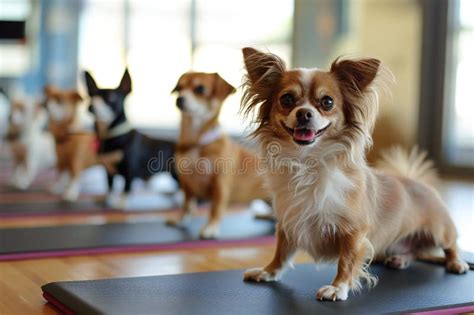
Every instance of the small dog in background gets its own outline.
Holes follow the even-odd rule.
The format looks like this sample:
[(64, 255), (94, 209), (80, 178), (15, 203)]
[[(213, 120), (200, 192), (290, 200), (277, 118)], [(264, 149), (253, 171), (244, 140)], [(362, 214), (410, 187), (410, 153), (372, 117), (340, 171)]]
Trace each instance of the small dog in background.
[(366, 161), (366, 151), (371, 144), (371, 136), (378, 110), (378, 89), (390, 74), (377, 59), (338, 59), (333, 62), (329, 71), (314, 69), (301, 69), (287, 70), (283, 61), (278, 56), (244, 47), (243, 54), (247, 73), (242, 108), (247, 113), (257, 111), (255, 136), (261, 144), (262, 153), (267, 163), (267, 183), (273, 195), (273, 206), (277, 219), (277, 245), (274, 258), (267, 266), (246, 271), (244, 280), (261, 281), (277, 280), (298, 249), (306, 250), (316, 261), (338, 261), (338, 272), (332, 283), (320, 288), (315, 296), (319, 300), (347, 300), (349, 289), (359, 289), (363, 278), (371, 285), (376, 282), (366, 269), (372, 258), (384, 259), (388, 266), (394, 268), (406, 268), (410, 261), (427, 249), (440, 247), (444, 250), (446, 271), (460, 274), (468, 271), (468, 265), (460, 258), (456, 244), (457, 232), (446, 207), (435, 190), (425, 180), (432, 171), (426, 161), (416, 156), (404, 154), (404, 158), (386, 161), (385, 168), (390, 163), (392, 172), (383, 172), (370, 168)]
[(8, 96), (4, 90), (0, 87), (0, 147), (3, 142), (4, 138), (5, 138), (9, 123), (8, 120), (9, 115), (10, 111), (10, 100)]
[(82, 98), (77, 91), (71, 90), (60, 90), (52, 86), (46, 86), (44, 92), (46, 97), (45, 103), (49, 116), (49, 129), (53, 135), (55, 140), (55, 149), (57, 160), (57, 168), (59, 176), (58, 180), (52, 188), (53, 193), (62, 193), (62, 198), (67, 201), (74, 201), (78, 198), (80, 191), (79, 179), (82, 172), (89, 167), (100, 164), (104, 165), (108, 171), (113, 170), (113, 165), (123, 157), (120, 151), (111, 152), (110, 154), (98, 156), (97, 149), (96, 136), (88, 119), (84, 116), (87, 111), (81, 111)]
[(206, 73), (190, 72), (182, 75), (173, 91), (178, 94), (176, 105), (181, 110), (181, 127), (176, 152), (177, 171), (185, 198), (183, 210), (178, 220), (168, 222), (172, 224), (179, 224), (187, 214), (191, 213), (196, 204), (196, 198), (211, 200), (211, 208), (208, 222), (203, 228), (200, 233), (201, 238), (215, 238), (218, 234), (221, 217), (231, 202), (248, 203), (256, 199), (267, 199), (268, 195), (263, 186), (263, 180), (257, 172), (258, 157), (233, 141), (222, 130), (218, 121), (219, 114), (225, 99), (231, 94), (235, 92), (234, 88), (216, 73)]
[(54, 167), (56, 161), (56, 157), (54, 153), (54, 140), (51, 134), (46, 130), (47, 118), (47, 112), (38, 104), (28, 100), (24, 102), (20, 101), (12, 101), (10, 108), (10, 113), (8, 117), (8, 127), (6, 137), (14, 163), (11, 184), (15, 188), (23, 190), (28, 188), (41, 170), (46, 170)]
[[(112, 206), (122, 209), (126, 208), (128, 194), (131, 190), (131, 186), (133, 178), (139, 178), (147, 180), (152, 176), (161, 172), (170, 172), (173, 178), (177, 179), (173, 161), (175, 145), (172, 141), (154, 139), (143, 134), (132, 127), (127, 118), (124, 103), (127, 96), (132, 90), (132, 81), (128, 70), (126, 70), (117, 89), (103, 89), (99, 88), (91, 74), (86, 71), (85, 78), (89, 95), (91, 99), (89, 109), (95, 117), (95, 124), (100, 143), (99, 151), (101, 154), (119, 151), (123, 152), (123, 158), (115, 164), (116, 172), (125, 179), (125, 186), (121, 198)], [(114, 173), (108, 173), (108, 181), (109, 191), (112, 192)]]

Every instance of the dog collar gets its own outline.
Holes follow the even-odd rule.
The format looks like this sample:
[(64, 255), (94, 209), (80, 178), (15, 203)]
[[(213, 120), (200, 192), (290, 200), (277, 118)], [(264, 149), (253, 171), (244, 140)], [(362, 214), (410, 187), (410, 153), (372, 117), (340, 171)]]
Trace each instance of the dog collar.
[(120, 136), (125, 134), (131, 131), (132, 130), (132, 126), (130, 125), (128, 121), (126, 121), (114, 127), (109, 130), (108, 131), (105, 137), (105, 139), (108, 139)]
[(222, 135), (222, 131), (220, 126), (218, 125), (213, 128), (205, 132), (200, 138), (198, 145), (203, 146), (207, 145), (219, 139)]
[(193, 149), (200, 148), (202, 147), (210, 144), (221, 138), (223, 134), (222, 130), (219, 126), (215, 126), (215, 127), (207, 131), (201, 135), (198, 142), (197, 143), (187, 144), (179, 144), (176, 146), (176, 150), (180, 152), (185, 152)]

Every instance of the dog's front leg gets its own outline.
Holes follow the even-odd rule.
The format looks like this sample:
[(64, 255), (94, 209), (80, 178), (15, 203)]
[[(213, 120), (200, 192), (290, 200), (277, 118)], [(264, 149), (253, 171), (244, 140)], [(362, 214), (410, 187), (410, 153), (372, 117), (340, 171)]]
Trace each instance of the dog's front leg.
[(244, 281), (254, 281), (258, 282), (262, 281), (266, 282), (278, 280), (282, 273), (284, 272), (285, 268), (290, 262), (293, 256), (296, 251), (296, 247), (289, 241), (284, 231), (281, 230), (277, 223), (276, 230), (276, 249), (272, 261), (262, 268), (255, 268), (245, 271), (244, 276)]
[(188, 216), (195, 210), (196, 206), (196, 200), (194, 196), (190, 190), (183, 186), (182, 188), (184, 195), (184, 202), (182, 211), (179, 214), (177, 218), (168, 219), (166, 222), (169, 225), (176, 226), (180, 225), (183, 221), (185, 221)]
[(74, 160), (72, 164), (69, 169), (70, 178), (62, 197), (64, 199), (63, 200), (71, 202), (75, 201), (78, 199), (80, 192), (80, 179), (81, 171), (83, 170), (82, 161), (78, 160)]
[(211, 239), (217, 237), (219, 232), (219, 228), (221, 217), (227, 207), (228, 207), (230, 195), (230, 186), (225, 174), (219, 174), (221, 175), (216, 175), (213, 181), (211, 191), (212, 191), (211, 200), (211, 207), (209, 219), (207, 223), (200, 232), (200, 237), (204, 239)]
[(369, 274), (363, 268), (365, 261), (368, 257), (367, 253), (369, 245), (364, 233), (353, 232), (352, 234), (340, 235), (339, 238), (339, 252), (338, 269), (337, 274), (331, 285), (327, 285), (320, 288), (317, 292), (316, 299), (333, 301), (340, 300), (347, 300), (349, 289), (353, 287), (354, 282), (358, 282), (360, 277), (365, 277), (368, 281), (372, 280)]

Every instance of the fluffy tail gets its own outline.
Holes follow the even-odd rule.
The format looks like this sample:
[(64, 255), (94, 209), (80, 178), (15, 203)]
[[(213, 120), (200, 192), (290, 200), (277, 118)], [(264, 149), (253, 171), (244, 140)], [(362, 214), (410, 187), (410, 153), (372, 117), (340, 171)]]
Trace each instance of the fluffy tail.
[(382, 171), (390, 174), (402, 176), (425, 183), (435, 187), (438, 182), (438, 175), (433, 162), (427, 158), (427, 151), (420, 151), (416, 145), (411, 151), (408, 151), (399, 146), (395, 146), (381, 152), (381, 157), (376, 164), (376, 168)]

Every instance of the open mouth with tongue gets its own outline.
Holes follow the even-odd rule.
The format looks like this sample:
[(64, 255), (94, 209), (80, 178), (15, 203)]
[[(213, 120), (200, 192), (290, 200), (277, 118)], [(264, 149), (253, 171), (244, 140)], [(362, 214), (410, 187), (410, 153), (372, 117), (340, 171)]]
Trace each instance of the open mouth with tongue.
[(308, 145), (314, 143), (316, 139), (317, 138), (323, 134), (328, 128), (331, 124), (332, 123), (330, 123), (323, 128), (316, 131), (315, 129), (304, 127), (297, 127), (293, 129), (288, 127), (282, 120), (281, 123), (284, 128), (290, 135), (297, 144), (302, 145)]

